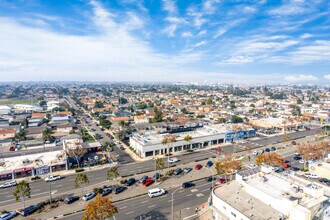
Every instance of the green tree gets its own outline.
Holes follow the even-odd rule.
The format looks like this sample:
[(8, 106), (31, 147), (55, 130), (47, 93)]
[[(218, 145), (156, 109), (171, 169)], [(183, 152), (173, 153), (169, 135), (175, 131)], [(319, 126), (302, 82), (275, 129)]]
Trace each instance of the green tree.
[(96, 101), (94, 105), (95, 108), (104, 108), (104, 106), (103, 102), (99, 101)]
[(156, 171), (161, 171), (165, 168), (165, 164), (163, 159), (162, 158), (158, 158), (155, 160), (156, 166)]
[(75, 180), (75, 187), (76, 189), (80, 188), (81, 190), (81, 195), (83, 195), (83, 190), (85, 185), (86, 186), (89, 184), (89, 180), (86, 174), (84, 173), (80, 173), (76, 175)]
[(47, 105), (47, 102), (44, 100), (43, 100), (39, 102), (39, 105), (42, 106), (42, 107)]
[(24, 130), (21, 131), (15, 134), (15, 139), (21, 141), (26, 140), (26, 131)]
[(14, 190), (13, 194), (16, 200), (17, 201), (22, 200), (23, 206), (25, 209), (25, 202), (26, 198), (30, 198), (31, 196), (31, 189), (29, 185), (25, 180), (21, 180), (16, 186), (15, 190)]
[(213, 102), (211, 98), (208, 98), (206, 101), (207, 106), (208, 105), (211, 105)]
[(155, 108), (153, 109), (155, 114), (154, 118), (152, 118), (151, 123), (153, 123), (162, 122), (163, 120), (163, 115), (161, 111), (159, 111), (157, 107), (153, 107)]
[(191, 137), (193, 136), (187, 135), (186, 136), (185, 135), (183, 139), (185, 139), (183, 140), (190, 144), (190, 149), (192, 149), (192, 145), (190, 143), (193, 138)]
[(53, 142), (54, 138), (52, 135), (52, 130), (50, 128), (46, 127), (47, 128), (43, 129), (42, 133), (42, 137), (44, 141), (46, 141)]
[(111, 181), (119, 177), (119, 175), (118, 168), (116, 167), (111, 167), (107, 172), (107, 178), (110, 182)]
[(234, 114), (231, 118), (231, 122), (234, 123), (242, 123), (243, 121), (243, 119), (242, 118), (235, 115)]
[(128, 103), (128, 100), (126, 98), (120, 97), (119, 100), (119, 104), (125, 105), (124, 104)]
[(122, 120), (118, 122), (119, 126), (124, 127), (125, 127), (126, 123), (125, 125), (125, 121)]

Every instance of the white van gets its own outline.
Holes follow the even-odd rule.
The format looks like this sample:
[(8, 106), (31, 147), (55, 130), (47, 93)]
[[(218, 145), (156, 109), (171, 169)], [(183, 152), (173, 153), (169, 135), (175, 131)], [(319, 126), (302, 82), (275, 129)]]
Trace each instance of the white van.
[(163, 195), (167, 192), (163, 189), (157, 188), (149, 190), (148, 189), (148, 194), (150, 198), (152, 198)]

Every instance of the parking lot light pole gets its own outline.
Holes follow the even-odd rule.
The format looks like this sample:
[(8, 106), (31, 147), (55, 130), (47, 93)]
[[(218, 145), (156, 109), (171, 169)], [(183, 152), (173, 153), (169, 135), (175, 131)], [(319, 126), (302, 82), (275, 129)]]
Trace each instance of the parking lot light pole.
[(178, 190), (183, 188), (181, 187), (179, 188), (178, 188), (172, 192), (172, 198), (171, 203), (172, 201), (172, 207), (171, 205), (172, 209), (172, 220), (174, 220), (174, 193)]

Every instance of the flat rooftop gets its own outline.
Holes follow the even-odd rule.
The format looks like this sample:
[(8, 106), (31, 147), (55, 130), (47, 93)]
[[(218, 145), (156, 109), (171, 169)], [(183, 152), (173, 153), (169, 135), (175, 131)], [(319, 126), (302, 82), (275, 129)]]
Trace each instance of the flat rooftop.
[[(216, 130), (215, 130), (203, 127), (204, 128), (197, 129), (193, 131), (191, 131), (183, 132), (172, 134), (177, 136), (177, 141), (183, 140), (186, 135), (189, 135), (194, 139), (206, 136), (208, 136), (220, 134), (224, 134), (227, 132)], [(141, 135), (136, 133), (132, 136), (140, 142), (144, 144), (152, 145), (153, 144), (157, 144), (161, 143), (164, 138), (167, 134), (155, 134), (153, 133)]]
[(278, 220), (281, 213), (276, 210), (270, 206), (267, 205), (261, 201), (255, 198), (246, 192), (244, 190), (241, 186), (239, 182), (233, 181), (228, 184), (225, 184), (218, 188), (215, 188), (214, 191), (215, 195), (246, 216), (251, 219), (259, 220)]

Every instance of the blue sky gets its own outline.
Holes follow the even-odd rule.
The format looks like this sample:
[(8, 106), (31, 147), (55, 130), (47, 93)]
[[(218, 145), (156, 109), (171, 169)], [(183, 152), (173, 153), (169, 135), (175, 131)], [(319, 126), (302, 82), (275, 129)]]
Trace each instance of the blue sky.
[(198, 1), (190, 0), (60, 0), (53, 1), (42, 0), (0, 0), (0, 69), (1, 81), (28, 81), (33, 80), (54, 81), (157, 81), (261, 83), (330, 83), (330, 0), (202, 0)]

